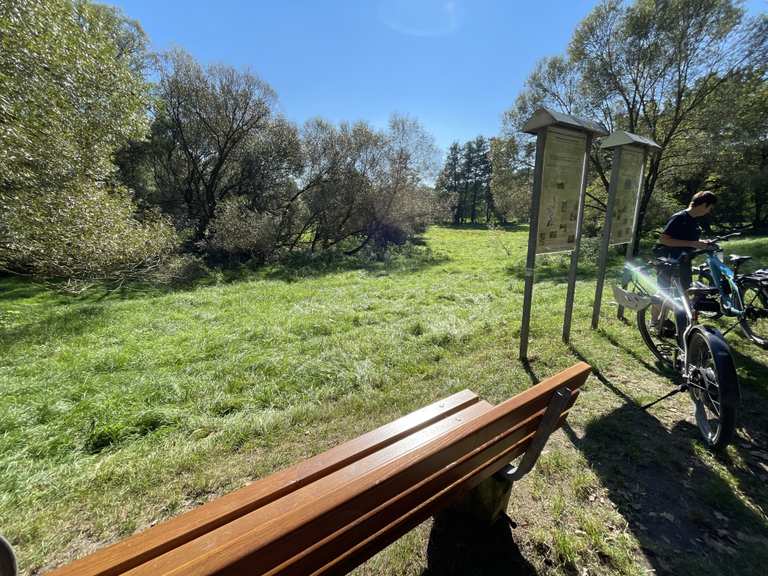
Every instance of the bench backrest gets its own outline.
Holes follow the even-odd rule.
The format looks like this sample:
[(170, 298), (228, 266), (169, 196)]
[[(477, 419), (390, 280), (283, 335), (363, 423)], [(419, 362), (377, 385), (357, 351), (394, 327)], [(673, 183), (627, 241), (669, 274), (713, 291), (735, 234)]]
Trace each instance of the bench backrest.
[(496, 407), (480, 400), (467, 390), (412, 414), (296, 466), (267, 477), (247, 487), (101, 551), (54, 572), (55, 576), (75, 574), (86, 576), (121, 574), (139, 575), (290, 574), (337, 573), (352, 568), (425, 519), (449, 501), (477, 484), (526, 451), (555, 391), (569, 389), (570, 400), (559, 419), (563, 421), (590, 369), (582, 363), (538, 384)]

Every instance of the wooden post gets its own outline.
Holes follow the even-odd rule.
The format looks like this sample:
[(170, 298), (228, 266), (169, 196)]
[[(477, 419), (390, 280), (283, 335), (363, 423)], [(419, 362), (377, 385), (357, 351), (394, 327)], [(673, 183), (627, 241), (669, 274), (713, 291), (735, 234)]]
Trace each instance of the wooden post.
[(527, 360), (527, 356), (534, 275), (538, 229), (538, 225), (544, 157), (544, 152), (547, 130), (542, 130), (537, 135), (537, 143), (535, 161), (535, 165), (530, 212), (529, 235), (525, 274), (523, 312), (520, 335), (519, 359), (523, 361)]
[(614, 152), (608, 196), (601, 248), (600, 252), (598, 272), (596, 280), (596, 286), (591, 327), (595, 329), (598, 327), (604, 281), (607, 263), (608, 251), (610, 240), (612, 217), (619, 177), (619, 169), (621, 161), (621, 147), (617, 147)]
[(565, 343), (569, 343), (570, 332), (575, 291), (576, 276), (577, 272), (585, 202), (585, 193), (588, 177), (589, 155), (592, 143), (593, 135), (589, 132), (587, 136), (582, 171), (582, 176), (577, 216), (577, 222), (575, 234), (575, 244), (571, 255), (564, 318), (562, 338)]

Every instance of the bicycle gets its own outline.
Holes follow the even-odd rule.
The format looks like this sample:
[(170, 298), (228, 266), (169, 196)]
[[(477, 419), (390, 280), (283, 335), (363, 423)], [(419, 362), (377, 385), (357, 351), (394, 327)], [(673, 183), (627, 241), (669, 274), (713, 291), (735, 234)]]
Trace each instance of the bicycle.
[[(750, 260), (750, 256), (729, 255), (728, 259), (733, 268), (723, 263), (723, 252), (717, 243), (741, 234), (737, 232), (718, 237), (712, 240), (712, 248), (692, 253), (706, 253), (706, 262), (691, 269), (700, 283), (718, 288), (714, 300), (708, 299), (707, 309), (702, 308), (702, 314), (714, 319), (724, 316), (737, 318), (737, 323), (745, 336), (754, 343), (764, 348), (768, 348), (768, 270), (762, 269), (750, 274), (738, 274), (741, 265)], [(735, 325), (727, 329), (724, 334), (728, 333)]]
[[(698, 323), (698, 313), (691, 303), (716, 292), (718, 288), (698, 285), (683, 291), (677, 278), (677, 270), (681, 261), (668, 258), (657, 258), (647, 266), (631, 266), (628, 271), (631, 292), (618, 286), (613, 287), (614, 295), (621, 306), (636, 311), (637, 325), (644, 342), (662, 365), (678, 373), (683, 383), (665, 396), (643, 407), (647, 408), (660, 401), (677, 393), (687, 391), (694, 405), (696, 423), (707, 445), (714, 450), (723, 450), (731, 441), (735, 433), (737, 407), (740, 396), (738, 379), (730, 347), (717, 329)], [(669, 274), (671, 281), (669, 289), (659, 289), (649, 273), (652, 268)]]

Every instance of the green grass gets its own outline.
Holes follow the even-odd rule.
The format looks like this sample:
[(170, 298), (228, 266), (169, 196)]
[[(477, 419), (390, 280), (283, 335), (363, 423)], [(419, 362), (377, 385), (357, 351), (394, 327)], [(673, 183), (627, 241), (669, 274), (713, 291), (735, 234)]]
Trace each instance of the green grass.
[[(669, 391), (669, 379), (658, 373), (634, 326), (617, 321), (606, 289), (600, 330), (589, 330), (595, 264), (581, 263), (571, 348), (560, 341), (568, 260), (563, 254), (538, 259), (528, 367), (517, 362), (527, 231), (432, 228), (424, 245), (403, 250), (381, 263), (298, 262), (257, 271), (215, 276), (195, 287), (174, 292), (132, 289), (68, 297), (13, 279), (0, 280), (0, 531), (16, 545), (24, 575), (37, 573), (187, 509), (461, 389), (470, 388), (491, 402), (501, 401), (584, 357), (599, 374), (590, 378), (564, 430), (554, 435), (534, 472), (515, 485), (508, 514), (519, 524), (512, 534), (523, 555), (540, 574), (645, 574), (650, 569), (678, 574), (761, 574), (768, 560), (768, 370), (768, 354), (735, 335), (730, 335), (743, 385), (739, 437), (724, 457), (714, 457), (699, 442), (688, 399), (679, 395), (645, 412), (637, 406)], [(428, 522), (359, 568), (358, 574), (421, 574), (424, 566)], [(768, 241), (751, 239), (728, 244), (736, 250), (768, 257)]]

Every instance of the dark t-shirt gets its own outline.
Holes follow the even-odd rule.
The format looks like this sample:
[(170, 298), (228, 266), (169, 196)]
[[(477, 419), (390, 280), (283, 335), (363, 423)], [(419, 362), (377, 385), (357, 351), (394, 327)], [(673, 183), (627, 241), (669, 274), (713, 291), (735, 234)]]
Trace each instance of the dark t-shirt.
[[(698, 241), (701, 234), (701, 229), (694, 218), (685, 210), (683, 210), (674, 214), (667, 223), (662, 233), (667, 235), (674, 239), (679, 240)], [(692, 249), (684, 247), (669, 247), (658, 244), (655, 251), (662, 252), (666, 252), (666, 255), (677, 258), (683, 253)]]

